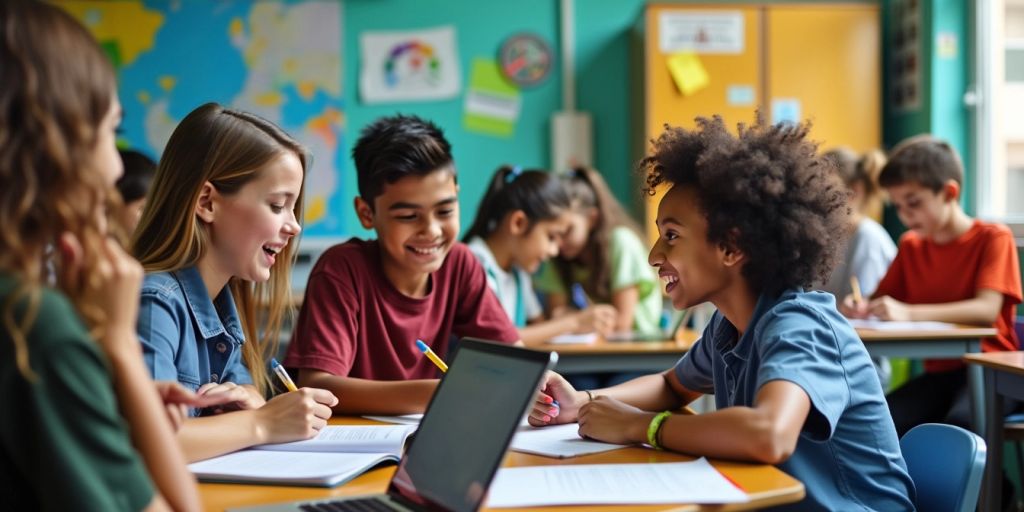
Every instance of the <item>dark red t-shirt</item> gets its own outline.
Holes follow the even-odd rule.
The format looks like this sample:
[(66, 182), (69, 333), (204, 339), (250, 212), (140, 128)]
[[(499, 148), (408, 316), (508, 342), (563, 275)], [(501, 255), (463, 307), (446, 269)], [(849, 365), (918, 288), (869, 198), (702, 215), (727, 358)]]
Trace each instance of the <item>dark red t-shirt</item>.
[(487, 284), (483, 268), (465, 245), (455, 243), (439, 270), (432, 274), (429, 294), (422, 298), (410, 298), (399, 292), (384, 275), (377, 240), (366, 241), (353, 239), (327, 250), (316, 263), (308, 280), (304, 300), (284, 363), (285, 367), (314, 369), (340, 376), (377, 380), (399, 380), (436, 378), (439, 370), (416, 348), (415, 339), (422, 339), (443, 359), (448, 352), (451, 335), (512, 343), (521, 338)]

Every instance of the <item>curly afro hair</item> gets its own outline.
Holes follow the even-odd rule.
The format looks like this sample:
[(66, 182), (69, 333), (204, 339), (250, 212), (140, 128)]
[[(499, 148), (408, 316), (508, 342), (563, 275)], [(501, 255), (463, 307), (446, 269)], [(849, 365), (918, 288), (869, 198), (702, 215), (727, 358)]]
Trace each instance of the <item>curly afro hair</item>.
[(790, 287), (809, 287), (828, 279), (847, 234), (846, 225), (850, 211), (847, 205), (848, 192), (829, 162), (817, 155), (817, 144), (807, 139), (810, 123), (767, 125), (759, 114), (755, 126), (738, 125), (738, 135), (730, 134), (721, 117), (698, 118), (696, 131), (666, 125), (665, 132), (653, 142), (653, 153), (640, 162), (639, 170), (646, 173), (647, 191), (651, 195), (659, 184), (693, 186), (699, 198), (699, 207), (707, 221), (707, 239), (712, 245), (736, 248), (747, 256), (741, 272), (755, 291), (777, 294)]

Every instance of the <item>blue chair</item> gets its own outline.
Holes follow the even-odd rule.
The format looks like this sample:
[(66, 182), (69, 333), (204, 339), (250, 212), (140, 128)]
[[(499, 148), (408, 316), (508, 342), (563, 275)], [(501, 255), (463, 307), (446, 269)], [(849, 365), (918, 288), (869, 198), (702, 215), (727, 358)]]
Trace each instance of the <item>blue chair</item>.
[(907, 432), (899, 442), (911, 477), (917, 490), (916, 509), (926, 511), (972, 512), (976, 509), (986, 458), (986, 444), (981, 437), (960, 427), (944, 424), (929, 423), (920, 425)]

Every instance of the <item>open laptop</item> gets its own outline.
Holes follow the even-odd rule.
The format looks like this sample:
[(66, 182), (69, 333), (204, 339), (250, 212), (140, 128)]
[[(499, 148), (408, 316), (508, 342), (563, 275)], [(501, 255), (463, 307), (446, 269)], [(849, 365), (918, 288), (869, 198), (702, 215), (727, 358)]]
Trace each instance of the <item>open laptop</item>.
[(557, 361), (557, 353), (536, 351), (474, 339), (466, 338), (459, 342), (448, 372), (443, 377), (428, 406), (415, 437), (392, 478), (385, 494), (314, 500), (233, 509), (249, 512), (294, 511), (396, 510), (401, 511), (474, 511), (480, 508), (490, 484), (524, 413), (531, 407), (542, 378)]

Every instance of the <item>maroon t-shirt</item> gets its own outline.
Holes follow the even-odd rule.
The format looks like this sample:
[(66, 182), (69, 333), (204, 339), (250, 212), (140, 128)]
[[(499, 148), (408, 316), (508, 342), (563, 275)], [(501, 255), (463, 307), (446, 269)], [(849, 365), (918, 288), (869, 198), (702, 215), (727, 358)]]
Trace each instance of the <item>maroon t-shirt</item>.
[(367, 241), (352, 239), (326, 251), (315, 264), (308, 281), (304, 300), (284, 363), (285, 367), (314, 369), (340, 376), (378, 380), (398, 380), (436, 378), (439, 370), (416, 348), (415, 339), (423, 339), (442, 359), (447, 355), (451, 335), (512, 343), (521, 338), (497, 298), (487, 286), (484, 269), (464, 244), (455, 243), (439, 270), (430, 276), (429, 294), (422, 298), (410, 298), (399, 292), (384, 275), (379, 246), (376, 240)]

